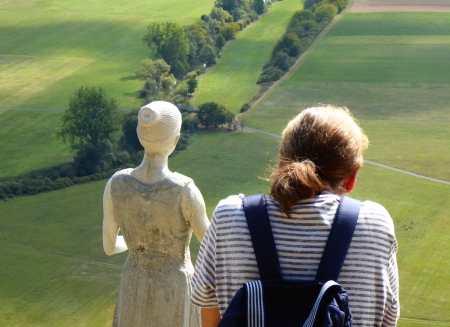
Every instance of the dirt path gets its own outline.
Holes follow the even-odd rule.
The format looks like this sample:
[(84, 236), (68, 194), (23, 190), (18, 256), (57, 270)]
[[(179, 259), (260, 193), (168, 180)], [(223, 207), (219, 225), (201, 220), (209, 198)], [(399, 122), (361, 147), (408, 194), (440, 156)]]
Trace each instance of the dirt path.
[(450, 12), (450, 0), (354, 0), (354, 5), (350, 8), (349, 12), (399, 12), (397, 11), (406, 12), (416, 12), (420, 11), (425, 12)]

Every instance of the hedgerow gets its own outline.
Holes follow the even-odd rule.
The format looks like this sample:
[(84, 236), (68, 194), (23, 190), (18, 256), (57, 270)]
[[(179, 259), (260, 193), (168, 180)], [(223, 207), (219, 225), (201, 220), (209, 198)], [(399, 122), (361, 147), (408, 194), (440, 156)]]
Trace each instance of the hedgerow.
[(296, 12), (291, 19), (286, 31), (275, 46), (272, 52), (271, 58), (266, 64), (256, 84), (269, 84), (281, 78), (304, 52), (308, 49), (315, 39), (322, 31), (333, 19), (335, 15), (343, 10), (347, 5), (350, 0), (306, 0), (304, 3), (304, 9)]

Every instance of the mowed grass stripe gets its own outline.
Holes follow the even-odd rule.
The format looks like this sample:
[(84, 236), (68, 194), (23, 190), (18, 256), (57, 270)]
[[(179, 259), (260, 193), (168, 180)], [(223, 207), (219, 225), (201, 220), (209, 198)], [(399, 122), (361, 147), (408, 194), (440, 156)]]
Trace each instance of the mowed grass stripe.
[(33, 111), (23, 111), (7, 110), (0, 114), (0, 177), (15, 176), (28, 172), (34, 169), (44, 168), (61, 163), (71, 161), (73, 154), (69, 153), (69, 147), (56, 137), (56, 133), (59, 129), (61, 122), (62, 113)]
[(345, 14), (327, 34), (294, 74), (277, 86), (274, 91), (248, 115), (247, 125), (274, 133), (280, 133), (287, 121), (304, 108), (322, 103), (348, 107), (359, 120), (366, 131), (372, 144), (369, 148), (366, 157), (371, 160), (430, 177), (450, 181), (450, 167), (444, 163), (450, 161), (450, 131), (448, 127), (450, 107), (450, 38), (442, 31), (449, 31), (448, 24), (450, 13), (367, 13), (363, 14)]
[[(135, 97), (135, 93), (143, 82), (134, 78), (134, 71), (149, 54), (149, 50), (140, 40), (150, 22), (174, 21), (182, 25), (190, 24), (202, 15), (209, 12), (214, 4), (213, 0), (203, 1), (197, 0), (186, 2), (171, 0), (162, 2), (154, 0), (126, 2), (126, 5), (117, 1), (98, 1), (94, 4), (84, 1), (77, 2), (63, 1), (54, 2), (47, 0), (33, 3), (15, 2), (3, 3), (0, 12), (0, 55), (71, 58), (96, 60), (86, 67), (81, 66), (67, 74), (64, 66), (55, 66), (51, 72), (45, 69), (37, 70), (38, 76), (29, 76), (31, 67), (18, 65), (17, 72), (24, 79), (31, 77), (38, 80), (48, 75), (60, 76), (53, 84), (47, 84), (38, 92), (29, 97), (25, 97), (13, 106), (52, 108), (64, 108), (69, 98), (79, 86), (88, 84), (102, 86), (109, 93), (120, 101), (121, 106), (125, 108), (141, 104)], [(15, 89), (0, 89), (0, 93), (5, 99), (22, 91), (19, 84)], [(6, 78), (0, 78), (0, 86), (9, 82)], [(13, 105), (6, 102), (7, 107)]]
[(58, 57), (44, 57), (22, 56), (0, 56), (0, 80), (5, 81), (0, 86), (0, 106), (18, 106), (25, 100), (32, 97), (83, 67), (89, 64), (94, 60)]
[(207, 73), (200, 77), (195, 104), (198, 105), (205, 102), (213, 101), (224, 105), (230, 110), (238, 112), (242, 105), (250, 100), (258, 92), (259, 88), (256, 82), (262, 70), (263, 65), (269, 60), (274, 46), (284, 32), (288, 23), (294, 12), (303, 8), (302, 2), (297, 0), (285, 0), (281, 2), (275, 2), (269, 12), (254, 23), (239, 33), (236, 39), (228, 43), (226, 48), (221, 55), (217, 65), (211, 68)]

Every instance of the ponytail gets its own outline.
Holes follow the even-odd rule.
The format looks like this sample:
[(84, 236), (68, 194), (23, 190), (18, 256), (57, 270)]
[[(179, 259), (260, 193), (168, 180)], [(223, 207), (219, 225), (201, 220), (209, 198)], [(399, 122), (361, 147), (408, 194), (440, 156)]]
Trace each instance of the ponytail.
[(313, 197), (324, 188), (322, 182), (315, 173), (315, 164), (308, 160), (305, 160), (301, 162), (293, 162), (285, 164), (282, 164), (280, 168), (272, 174), (272, 178), (271, 195), (277, 200), (281, 207), (288, 217), (290, 208), (300, 199), (305, 199)]

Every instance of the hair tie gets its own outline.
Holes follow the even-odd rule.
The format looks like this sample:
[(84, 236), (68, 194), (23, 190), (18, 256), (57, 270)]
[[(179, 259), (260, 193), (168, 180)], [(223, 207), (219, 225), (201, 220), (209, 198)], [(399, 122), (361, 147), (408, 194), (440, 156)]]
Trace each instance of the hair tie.
[(307, 159), (303, 160), (300, 162), (303, 163), (310, 165), (313, 169), (315, 173), (316, 170), (316, 165), (311, 160)]

